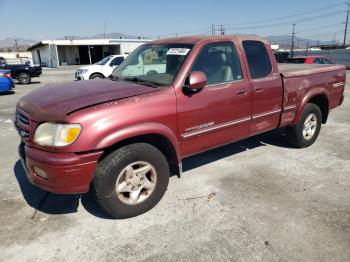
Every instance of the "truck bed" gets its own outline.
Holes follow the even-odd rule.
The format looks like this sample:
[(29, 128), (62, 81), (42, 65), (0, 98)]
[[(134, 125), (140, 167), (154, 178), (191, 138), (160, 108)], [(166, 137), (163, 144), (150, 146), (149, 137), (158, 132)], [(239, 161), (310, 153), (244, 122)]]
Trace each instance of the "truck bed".
[(278, 68), (280, 73), (282, 74), (284, 78), (303, 76), (308, 75), (321, 73), (340, 70), (344, 70), (346, 66), (342, 65), (336, 65), (334, 64), (330, 65), (310, 64), (278, 64)]

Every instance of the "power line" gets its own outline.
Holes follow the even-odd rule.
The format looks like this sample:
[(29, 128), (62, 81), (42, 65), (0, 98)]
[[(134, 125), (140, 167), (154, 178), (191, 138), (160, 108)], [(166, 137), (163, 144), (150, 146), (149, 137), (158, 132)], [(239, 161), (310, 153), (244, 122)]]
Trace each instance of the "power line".
[(296, 34), (307, 32), (314, 31), (320, 29), (322, 29), (332, 27), (336, 25), (340, 25), (344, 23), (335, 23), (333, 24), (322, 26), (311, 28), (305, 30), (299, 31), (296, 32)]
[(328, 13), (320, 15), (302, 19), (298, 20), (282, 22), (282, 23), (267, 24), (258, 26), (239, 27), (227, 27), (226, 29), (236, 30), (249, 29), (255, 29), (262, 28), (279, 26), (289, 24), (298, 23), (306, 21), (319, 19), (322, 18), (336, 15), (342, 13), (344, 13), (344, 11), (338, 11), (336, 12)]
[[(326, 6), (322, 8), (311, 10), (300, 13), (295, 14), (287, 16), (275, 18), (270, 19), (258, 20), (256, 21), (243, 23), (235, 24), (233, 25), (245, 25), (261, 23), (275, 21), (282, 20), (294, 17), (305, 15), (312, 13), (315, 13), (320, 11), (327, 10), (331, 8), (341, 6), (345, 4), (346, 4), (346, 2), (342, 2), (337, 4)], [(227, 25), (224, 26), (232, 26), (233, 24)]]
[(320, 34), (312, 35), (301, 36), (298, 38), (312, 38), (324, 36), (335, 34), (344, 33), (344, 31), (334, 31), (332, 32), (328, 32)]
[(193, 33), (206, 32), (211, 32), (212, 28), (210, 27), (204, 27), (206, 28), (197, 29), (190, 31), (178, 32), (161, 35), (156, 36), (159, 38), (160, 38), (179, 35), (189, 34)]

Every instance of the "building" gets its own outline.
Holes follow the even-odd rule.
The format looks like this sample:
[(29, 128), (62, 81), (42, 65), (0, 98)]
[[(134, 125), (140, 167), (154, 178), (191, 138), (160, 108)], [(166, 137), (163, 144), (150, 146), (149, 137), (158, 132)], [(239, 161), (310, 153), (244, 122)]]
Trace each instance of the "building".
[(77, 40), (44, 40), (29, 47), (27, 51), (31, 51), (34, 64), (41, 64), (42, 66), (53, 67), (58, 67), (64, 65), (75, 65), (92, 64), (97, 62), (109, 55), (126, 54), (130, 53), (137, 47), (150, 40), (142, 39), (81, 39)]
[(0, 52), (0, 57), (1, 57), (5, 58), (7, 63), (10, 64), (19, 64), (27, 62), (32, 62), (32, 53), (30, 52), (13, 51), (11, 52)]

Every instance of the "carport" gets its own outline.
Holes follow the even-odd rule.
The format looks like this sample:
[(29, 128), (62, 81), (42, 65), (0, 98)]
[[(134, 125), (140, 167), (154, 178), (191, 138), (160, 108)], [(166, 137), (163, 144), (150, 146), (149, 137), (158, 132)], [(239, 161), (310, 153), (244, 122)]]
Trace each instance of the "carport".
[(101, 60), (105, 57), (109, 55), (120, 54), (120, 45), (86, 45), (70, 46), (66, 46), (60, 45), (62, 46), (57, 46), (58, 56), (60, 65), (73, 65), (92, 64), (97, 62)]
[(151, 40), (139, 39), (80, 39), (78, 40), (44, 40), (28, 48), (28, 51), (32, 51), (33, 62), (36, 64), (40, 64), (43, 66), (52, 67), (56, 67), (70, 65), (77, 65), (92, 64), (97, 62), (109, 55), (127, 54), (131, 52), (140, 45)]

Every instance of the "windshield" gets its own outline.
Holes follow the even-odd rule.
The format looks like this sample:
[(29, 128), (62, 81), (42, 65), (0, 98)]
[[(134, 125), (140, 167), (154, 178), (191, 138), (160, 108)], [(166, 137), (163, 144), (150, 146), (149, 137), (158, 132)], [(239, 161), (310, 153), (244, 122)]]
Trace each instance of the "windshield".
[(113, 56), (108, 56), (106, 57), (100, 61), (94, 64), (97, 65), (105, 65), (112, 57)]
[(158, 45), (145, 45), (138, 48), (128, 56), (124, 62), (119, 67), (113, 71), (112, 76), (119, 80), (139, 82), (142, 83), (151, 83), (157, 86), (163, 86), (171, 84), (194, 45), (180, 44), (160, 44)]

